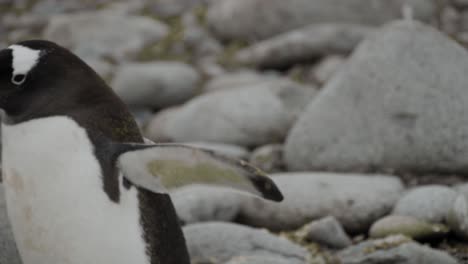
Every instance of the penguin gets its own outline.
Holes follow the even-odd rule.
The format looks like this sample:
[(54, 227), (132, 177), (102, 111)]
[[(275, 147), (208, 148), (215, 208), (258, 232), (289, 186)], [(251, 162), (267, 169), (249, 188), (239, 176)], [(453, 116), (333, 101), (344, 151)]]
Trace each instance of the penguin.
[(16, 244), (24, 264), (80, 264), (87, 263), (118, 264), (189, 264), (190, 260), (184, 237), (173, 205), (169, 195), (170, 190), (192, 184), (205, 184), (227, 188), (273, 201), (280, 201), (284, 198), (272, 180), (259, 170), (243, 161), (231, 159), (210, 151), (175, 143), (146, 144), (129, 110), (106, 83), (82, 60), (65, 48), (47, 40), (29, 40), (12, 45), (0, 51), (0, 107), (5, 113), (2, 123), (2, 169), (8, 217), (11, 223)]

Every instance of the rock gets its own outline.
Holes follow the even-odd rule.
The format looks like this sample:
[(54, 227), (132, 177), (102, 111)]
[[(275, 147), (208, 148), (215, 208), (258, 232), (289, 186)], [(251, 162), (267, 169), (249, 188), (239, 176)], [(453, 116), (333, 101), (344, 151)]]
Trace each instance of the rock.
[(384, 0), (292, 0), (288, 1), (278, 0), (226, 0), (214, 2), (209, 9), (207, 15), (207, 24), (219, 38), (230, 40), (256, 40), (263, 39), (307, 25), (319, 23), (339, 23), (352, 24), (352, 23), (378, 26), (401, 17), (404, 5), (412, 7), (414, 18), (428, 21), (437, 13), (439, 6), (437, 1), (431, 0), (392, 1)]
[(232, 158), (239, 159), (247, 159), (249, 155), (249, 151), (248, 150), (244, 148), (239, 146), (219, 143), (199, 142), (185, 142), (184, 144), (199, 148), (210, 150), (223, 155), (228, 156)]
[(308, 241), (318, 243), (332, 248), (341, 249), (350, 246), (352, 243), (351, 239), (348, 236), (343, 229), (340, 223), (335, 218), (331, 216), (332, 217), (326, 217), (319, 220), (313, 222), (307, 225), (302, 228), (299, 235)]
[(200, 20), (194, 12), (188, 12), (183, 15), (181, 19), (182, 29), (183, 27), (182, 37), (181, 41), (184, 43), (185, 47), (195, 58), (195, 60), (209, 56), (215, 56), (221, 53), (223, 49), (222, 44), (215, 38), (212, 35), (200, 22)]
[(102, 59), (96, 58), (83, 58), (84, 61), (92, 68), (103, 78), (107, 80), (111, 77), (114, 71), (114, 65)]
[(288, 81), (283, 81), (270, 84), (263, 84), (245, 87), (233, 90), (204, 94), (193, 99), (179, 108), (156, 116), (151, 122), (147, 131), (147, 135), (151, 140), (155, 137), (167, 138), (173, 141), (183, 142), (192, 141), (217, 142), (242, 146), (257, 146), (270, 143), (281, 142), (303, 108), (313, 97), (316, 91), (315, 89)]
[(442, 238), (446, 236), (449, 232), (449, 228), (444, 225), (440, 224), (434, 224), (409, 216), (402, 216), (392, 215), (383, 218), (374, 223), (371, 228), (368, 235), (372, 238), (384, 238), (391, 235), (395, 235), (400, 234), (408, 237), (413, 239), (422, 241)]
[(128, 63), (124, 64), (117, 70), (112, 86), (116, 93), (130, 106), (147, 107), (158, 109), (182, 103), (186, 101), (195, 95), (197, 91), (199, 82), (201, 78), (194, 68), (188, 65), (178, 62), (152, 62), (148, 63)]
[(448, 187), (433, 185), (429, 186), (418, 187), (411, 190), (402, 197), (395, 206), (393, 213), (395, 215), (399, 215), (412, 216), (420, 220), (436, 223), (442, 223), (446, 221), (447, 215), (457, 195), (455, 191)]
[(271, 175), (286, 199), (280, 203), (275, 203), (259, 199), (252, 199), (249, 203), (244, 203), (240, 217), (240, 221), (249, 225), (265, 227), (274, 230), (296, 229), (311, 221), (328, 216), (334, 216), (343, 226), (347, 232), (352, 233), (366, 232), (373, 222), (390, 212), (403, 191), (403, 186), (399, 178), (390, 176), (376, 175), (342, 174), (326, 173), (286, 173)]
[(447, 219), (448, 224), (454, 231), (457, 236), (465, 240), (468, 240), (468, 202), (466, 197), (462, 194), (457, 197), (450, 209)]
[(236, 62), (242, 64), (251, 65), (263, 68), (282, 68), (303, 62), (307, 62), (322, 56), (330, 54), (343, 54), (350, 53), (363, 39), (375, 30), (371, 27), (361, 25), (343, 24), (317, 24), (282, 34), (273, 38), (259, 42), (238, 52), (235, 57)]
[(461, 183), (463, 184), (459, 184), (455, 186), (454, 185), (454, 189), (457, 193), (465, 195), (465, 196), (468, 200), (468, 183)]
[(118, 61), (135, 57), (141, 49), (162, 39), (168, 32), (167, 27), (161, 23), (146, 17), (108, 12), (84, 12), (84, 13), (56, 15), (52, 16), (48, 25), (45, 30), (44, 35), (45, 38), (56, 42), (71, 49), (81, 57), (103, 57), (112, 59)]
[(272, 144), (270, 145), (266, 145), (258, 148), (253, 151), (249, 161), (251, 164), (257, 167), (266, 172), (270, 173), (274, 172), (285, 171), (285, 167), (283, 157), (283, 145), (277, 144)]
[(408, 264), (413, 263), (436, 264), (457, 264), (457, 261), (446, 253), (429, 247), (418, 244), (403, 236), (399, 235), (385, 238), (385, 239), (366, 241), (339, 252), (338, 256), (340, 259), (342, 264), (385, 264), (389, 263), (394, 264)]
[(244, 256), (236, 257), (225, 263), (226, 264), (288, 264), (292, 263), (288, 259), (284, 258), (279, 258), (278, 256), (262, 255), (255, 255), (251, 256)]
[(206, 262), (223, 263), (237, 256), (254, 255), (262, 255), (273, 256), (279, 258), (288, 259), (290, 264), (305, 264), (308, 254), (307, 250), (299, 246), (294, 244), (287, 239), (275, 236), (264, 230), (255, 229), (235, 224), (211, 222), (211, 223), (196, 224), (187, 226), (183, 229), (191, 258), (193, 262)]
[(147, 9), (146, 10), (152, 14), (164, 18), (178, 16), (189, 10), (199, 6), (205, 5), (209, 3), (214, 0), (158, 0), (154, 1), (148, 1)]
[(287, 139), (285, 149), (285, 157), (288, 167), (292, 170), (374, 171), (399, 171), (419, 173), (428, 172), (467, 173), (468, 164), (468, 142), (464, 140), (468, 130), (468, 125), (465, 121), (468, 102), (468, 54), (464, 48), (434, 29), (413, 21), (398, 21), (387, 26), (360, 45), (342, 70), (330, 80), (317, 96), (308, 106), (294, 126)]
[(17, 251), (15, 243), (7, 214), (6, 204), (4, 198), (3, 186), (0, 183), (0, 263), (11, 264), (21, 264), (21, 260)]
[(324, 84), (334, 76), (340, 69), (344, 67), (346, 60), (344, 57), (337, 55), (334, 55), (326, 57), (322, 60), (314, 67), (314, 71), (313, 75), (315, 80), (319, 83)]
[(254, 71), (246, 70), (236, 72), (223, 74), (214, 78), (207, 82), (204, 88), (204, 92), (211, 92), (224, 90), (235, 89), (242, 87), (255, 85), (263, 83), (270, 83), (277, 82), (280, 77), (276, 74), (262, 74)]
[(181, 188), (171, 193), (171, 198), (173, 202), (180, 220), (185, 224), (191, 224), (200, 222), (221, 221), (230, 222), (235, 220), (239, 213), (242, 203), (247, 197), (234, 191), (216, 187), (204, 186), (190, 186)]

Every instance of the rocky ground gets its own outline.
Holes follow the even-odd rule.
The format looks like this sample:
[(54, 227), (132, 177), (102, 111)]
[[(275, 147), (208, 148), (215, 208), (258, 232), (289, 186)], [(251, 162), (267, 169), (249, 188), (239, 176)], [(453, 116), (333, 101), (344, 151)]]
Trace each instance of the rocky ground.
[[(464, 184), (468, 171), (468, 0), (140, 0), (136, 1), (0, 0), (0, 46), (26, 39), (43, 38), (55, 41), (71, 49), (92, 66), (113, 88), (132, 109), (146, 137), (156, 141), (190, 142), (231, 156), (248, 160), (270, 173), (285, 196), (285, 201), (277, 204), (223, 190), (197, 186), (176, 190), (172, 196), (184, 228), (193, 263), (270, 264), (342, 263), (346, 264), (409, 263), (468, 263), (468, 205), (468, 184)], [(0, 199), (0, 264), (19, 264), (4, 210), (4, 204)]]

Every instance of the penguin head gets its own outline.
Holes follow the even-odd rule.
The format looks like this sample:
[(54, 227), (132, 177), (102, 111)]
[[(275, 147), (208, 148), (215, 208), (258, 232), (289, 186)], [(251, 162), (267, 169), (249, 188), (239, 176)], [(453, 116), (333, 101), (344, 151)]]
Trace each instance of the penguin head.
[(10, 116), (16, 116), (39, 111), (48, 104), (53, 102), (55, 106), (65, 106), (72, 100), (74, 96), (83, 92), (83, 89), (96, 88), (100, 85), (106, 86), (101, 78), (85, 63), (75, 55), (66, 49), (52, 42), (43, 40), (30, 40), (14, 44), (0, 51), (0, 108), (4, 110)]

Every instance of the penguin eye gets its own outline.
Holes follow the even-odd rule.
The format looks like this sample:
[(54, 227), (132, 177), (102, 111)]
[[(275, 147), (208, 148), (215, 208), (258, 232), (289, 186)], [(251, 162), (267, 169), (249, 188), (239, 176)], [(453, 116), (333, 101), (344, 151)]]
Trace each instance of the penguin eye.
[(11, 80), (13, 84), (18, 85), (19, 85), (23, 84), (26, 79), (26, 75), (24, 74), (17, 74), (12, 76), (12, 80)]

